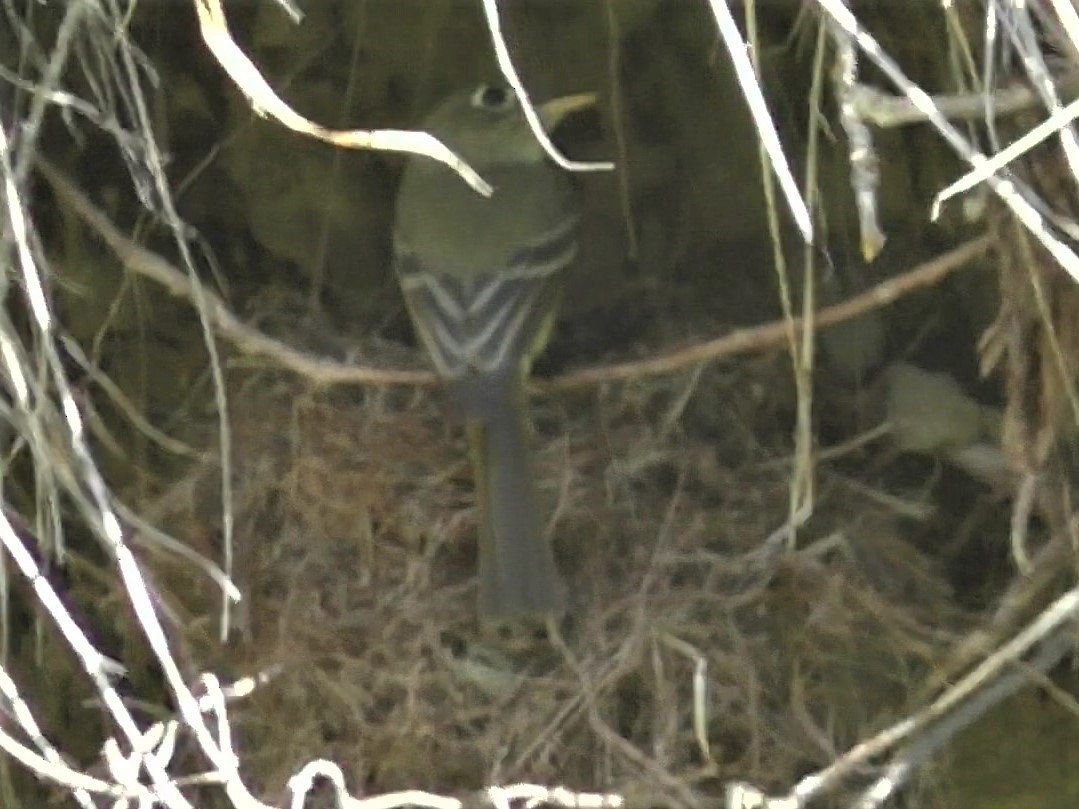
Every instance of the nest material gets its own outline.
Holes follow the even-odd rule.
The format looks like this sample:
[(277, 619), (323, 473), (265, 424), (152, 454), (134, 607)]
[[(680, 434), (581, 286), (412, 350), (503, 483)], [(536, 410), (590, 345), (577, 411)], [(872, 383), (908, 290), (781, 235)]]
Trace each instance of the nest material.
[[(910, 523), (863, 493), (879, 470), (861, 465), (858, 488), (822, 467), (817, 509), (792, 550), (766, 540), (786, 518), (790, 498), (786, 467), (769, 466), (792, 422), (787, 369), (767, 361), (701, 372), (691, 398), (678, 377), (610, 389), (591, 403), (540, 402), (537, 445), (553, 539), (574, 595), (574, 611), (557, 637), (486, 635), (475, 626), (472, 492), (459, 434), (444, 422), (436, 400), (420, 394), (327, 392), (274, 372), (235, 374), (230, 392), (237, 574), (248, 595), (241, 640), (223, 649), (217, 641), (219, 593), (202, 571), (184, 560), (146, 556), (156, 585), (176, 619), (174, 651), (190, 668), (240, 676), (279, 668), (276, 677), (231, 710), (243, 767), (257, 793), (272, 801), (298, 766), (321, 754), (343, 765), (354, 793), (427, 786), (446, 792), (524, 777), (587, 788), (614, 783), (650, 804), (691, 805), (732, 777), (780, 789), (874, 727), (904, 712), (908, 693), (969, 623), (942, 570), (942, 549), (910, 542)], [(1055, 314), (1041, 318), (1023, 274), (1002, 283), (1014, 319), (1001, 321), (1012, 368), (1011, 403), (1024, 402), (1019, 423), (1045, 428), (1034, 441), (1024, 432), (1015, 447), (1053, 447), (1065, 427), (1067, 393), (1050, 370), (1051, 336), (1059, 336), (1066, 357), (1076, 356), (1074, 287), (1063, 282), (1048, 294)], [(627, 74), (629, 109), (650, 123), (670, 120), (693, 154), (712, 154), (718, 126), (728, 147), (753, 141), (729, 136), (730, 120), (699, 101), (714, 82), (712, 68), (685, 71), (687, 49), (671, 38), (652, 51), (678, 57), (663, 93)], [(209, 558), (221, 559), (220, 461), (210, 456), (156, 503), (139, 502), (136, 509)], [(674, 219), (695, 221), (710, 238), (717, 218), (746, 222), (757, 210), (727, 177), (706, 184), (690, 162)], [(158, 675), (122, 609), (127, 596), (117, 589), (85, 610), (117, 636), (136, 685)], [(67, 731), (82, 693), (58, 688), (50, 660), (41, 661), (27, 643), (19, 663), (50, 671), (46, 726)], [(312, 258), (321, 282), (322, 255), (341, 255), (347, 281), (379, 261), (357, 261), (354, 251), (323, 251), (325, 229), (302, 224), (299, 229), (318, 249), (297, 249), (291, 230), (286, 259)], [(358, 235), (354, 185), (343, 183), (349, 215), (333, 219), (349, 238)], [(212, 173), (203, 187), (206, 202), (219, 203), (221, 183)], [(272, 254), (279, 223), (267, 229), (250, 222)], [(674, 37), (674, 25), (641, 25), (641, 30)], [(692, 685), (698, 672), (709, 685), (700, 703)], [(353, 287), (335, 287), (332, 267), (325, 287), (341, 298)], [(661, 156), (654, 177), (669, 177), (669, 156)], [(677, 254), (666, 236), (655, 240), (661, 254)], [(265, 177), (231, 164), (232, 176)], [(293, 195), (306, 214), (315, 207), (302, 195)], [(682, 25), (697, 38), (712, 27)], [(420, 76), (409, 54), (404, 74)], [(906, 162), (884, 161), (906, 177)], [(170, 367), (167, 388), (182, 389)], [(371, 58), (361, 76), (378, 77)], [(478, 51), (453, 43), (456, 55)], [(756, 172), (753, 159), (733, 163)], [(86, 680), (71, 666), (67, 680)], [(610, 284), (593, 283), (607, 297)]]
[[(271, 372), (247, 374), (232, 386), (237, 573), (249, 596), (245, 639), (223, 651), (217, 643), (219, 594), (189, 563), (154, 561), (155, 579), (183, 621), (184, 655), (243, 674), (281, 667), (274, 680), (234, 707), (244, 761), (256, 784), (274, 790), (304, 761), (323, 755), (342, 764), (354, 789), (374, 792), (400, 788), (465, 789), (522, 778), (587, 788), (614, 782), (659, 804), (686, 805), (731, 777), (780, 786), (900, 709), (909, 688), (962, 622), (939, 566), (904, 539), (901, 521), (869, 500), (860, 501), (836, 479), (826, 484), (812, 529), (802, 534), (794, 554), (763, 542), (785, 518), (789, 495), (785, 471), (759, 467), (763, 438), (782, 418), (745, 391), (782, 389), (782, 363), (765, 362), (739, 371), (706, 371), (681, 429), (668, 412), (684, 381), (676, 379), (627, 386), (589, 406), (546, 400), (536, 406), (538, 466), (557, 554), (573, 595), (573, 611), (558, 637), (484, 631), (475, 623), (473, 491), (462, 438), (430, 394), (313, 390), (295, 378)], [(218, 559), (219, 474), (216, 459), (191, 471), (189, 499), (172, 498), (161, 519)], [(702, 665), (708, 685), (706, 703), (694, 702), (693, 673)]]

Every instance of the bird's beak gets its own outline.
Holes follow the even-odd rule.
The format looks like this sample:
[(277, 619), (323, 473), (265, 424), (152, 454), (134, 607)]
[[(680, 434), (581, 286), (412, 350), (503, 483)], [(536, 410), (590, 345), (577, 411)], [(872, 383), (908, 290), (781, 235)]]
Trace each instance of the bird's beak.
[(560, 123), (573, 114), (594, 108), (596, 101), (596, 93), (581, 93), (579, 94), (569, 95), (547, 101), (537, 107), (537, 111), (545, 129), (549, 132), (553, 131)]

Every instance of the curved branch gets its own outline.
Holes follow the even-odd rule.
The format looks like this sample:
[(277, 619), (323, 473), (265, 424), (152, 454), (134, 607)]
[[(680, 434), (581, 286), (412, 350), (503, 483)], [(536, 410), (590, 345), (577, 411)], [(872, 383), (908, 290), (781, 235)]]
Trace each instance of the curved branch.
[[(342, 362), (296, 349), (243, 323), (216, 292), (203, 288), (210, 323), (241, 352), (271, 358), (281, 366), (322, 385), (354, 384), (436, 387), (439, 379), (430, 371), (379, 368)], [(533, 379), (533, 389), (545, 393), (560, 392), (602, 384), (674, 373), (689, 367), (738, 355), (778, 347), (785, 343), (790, 325), (781, 319), (637, 360), (592, 366), (547, 379)], [(174, 295), (195, 302), (194, 283), (198, 283), (161, 256), (131, 241), (78, 189), (56, 169), (39, 158), (38, 168), (59, 196), (117, 256), (125, 268), (158, 283)], [(997, 240), (986, 233), (840, 303), (820, 310), (815, 317), (816, 327), (823, 329), (886, 305), (917, 290), (940, 282), (945, 276), (989, 252)], [(801, 327), (801, 319), (794, 319), (795, 328)]]

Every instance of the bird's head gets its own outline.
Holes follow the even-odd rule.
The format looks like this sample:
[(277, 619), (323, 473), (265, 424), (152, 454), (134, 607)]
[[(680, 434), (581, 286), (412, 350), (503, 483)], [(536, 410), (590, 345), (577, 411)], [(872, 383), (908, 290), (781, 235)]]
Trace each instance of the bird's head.
[[(476, 166), (540, 162), (547, 157), (529, 126), (516, 93), (506, 85), (483, 84), (468, 90), (451, 95), (430, 114), (420, 127), (442, 140), (468, 162)], [(535, 107), (545, 130), (549, 133), (572, 114), (589, 109), (595, 105), (595, 94), (584, 93), (555, 98)]]

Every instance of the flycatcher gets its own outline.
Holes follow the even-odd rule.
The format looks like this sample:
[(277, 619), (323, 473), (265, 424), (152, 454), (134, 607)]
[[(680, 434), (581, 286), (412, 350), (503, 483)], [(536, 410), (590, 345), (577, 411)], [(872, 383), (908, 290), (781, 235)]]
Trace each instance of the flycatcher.
[[(530, 130), (512, 89), (486, 85), (448, 98), (432, 112), (422, 128), (444, 141), (495, 187), (492, 197), (482, 197), (447, 167), (430, 159), (411, 158), (406, 166), (397, 198), (394, 240), (396, 270), (414, 328), (446, 385), (450, 401), (465, 419), (476, 487), (479, 536), (479, 604), (481, 616), (497, 620), (558, 614), (564, 595), (537, 500), (529, 441), (526, 386), (532, 359), (544, 348), (553, 326), (561, 293), (563, 272), (576, 255), (579, 214), (574, 185), (568, 173), (551, 163)], [(587, 94), (556, 99), (536, 108), (548, 131), (571, 113), (592, 106), (593, 96)]]

